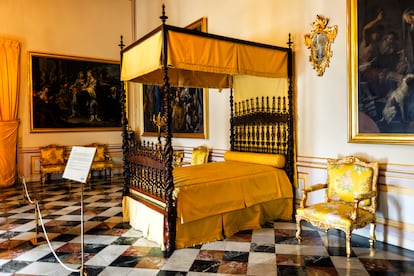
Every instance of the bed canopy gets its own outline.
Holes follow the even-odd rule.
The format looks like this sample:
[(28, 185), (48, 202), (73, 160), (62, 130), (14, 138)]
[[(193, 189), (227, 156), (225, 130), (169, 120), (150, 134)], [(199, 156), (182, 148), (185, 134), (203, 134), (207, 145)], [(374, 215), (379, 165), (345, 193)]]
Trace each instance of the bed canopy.
[(286, 48), (245, 41), (172, 26), (164, 24), (146, 36), (124, 49), (123, 54), (121, 77), (122, 81), (131, 81), (148, 84), (161, 85), (165, 84), (163, 78), (165, 67), (168, 68), (169, 85), (174, 86), (221, 88), (231, 88), (233, 83), (232, 78), (241, 75), (247, 75), (270, 78), (285, 78), (289, 76), (288, 60), (290, 51)]
[[(171, 98), (168, 93), (171, 86), (186, 87), (221, 88), (232, 88), (238, 77), (251, 76), (270, 79), (283, 79), (287, 85), (288, 108), (287, 113), (291, 114), (292, 108), (291, 102), (292, 96), (291, 78), (292, 74), (292, 55), (290, 37), (288, 43), (289, 47), (280, 47), (221, 36), (188, 29), (171, 26), (166, 24), (167, 17), (163, 5), (162, 25), (127, 47), (121, 49), (121, 81), (129, 81), (151, 85), (158, 85), (163, 87), (163, 108), (165, 125), (163, 150), (165, 156), (164, 163), (158, 166), (166, 168), (165, 185), (165, 211), (167, 218), (165, 224), (167, 230), (166, 249), (168, 256), (175, 248), (176, 213), (173, 198), (173, 149), (171, 143)], [(127, 130), (128, 120), (124, 111), (123, 116), (123, 147), (125, 153), (128, 146), (128, 138), (130, 134)], [(293, 151), (289, 151), (286, 157), (288, 166), (293, 166)], [(232, 117), (234, 112), (233, 101), (233, 89), (231, 89), (230, 100)], [(129, 171), (128, 162), (124, 162), (124, 173)], [(293, 139), (289, 139), (290, 148), (293, 148)], [(293, 128), (293, 121), (289, 120), (289, 128)], [(293, 184), (293, 173), (290, 173), (289, 177)], [(233, 132), (229, 140), (233, 140)], [(124, 193), (128, 193), (126, 188)]]

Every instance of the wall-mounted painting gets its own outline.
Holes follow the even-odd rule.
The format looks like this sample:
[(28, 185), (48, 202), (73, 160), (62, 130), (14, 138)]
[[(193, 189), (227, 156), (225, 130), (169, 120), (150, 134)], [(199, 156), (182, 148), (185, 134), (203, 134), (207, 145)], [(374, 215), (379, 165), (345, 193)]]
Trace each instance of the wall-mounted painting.
[(119, 62), (86, 58), (30, 52), (30, 84), (31, 132), (54, 132), (77, 131), (102, 131), (121, 130), (121, 107), (120, 94), (121, 90), (120, 77), (120, 67)]
[(196, 30), (202, 32), (208, 32), (208, 28), (207, 17), (203, 17), (186, 26), (185, 28), (193, 30)]
[(349, 142), (369, 143), (410, 144), (414, 143), (414, 8), (414, 3), (410, 1), (376, 0), (348, 0), (349, 52), (350, 80), (349, 84), (350, 94), (350, 123)]
[[(208, 90), (201, 88), (170, 87), (170, 91), (172, 107), (172, 123), (171, 128), (173, 133), (173, 137), (182, 138), (207, 138), (208, 98)], [(164, 111), (162, 104), (163, 100), (162, 86), (146, 85), (142, 86), (143, 92), (143, 121), (144, 131), (143, 135), (152, 136), (157, 136), (165, 130), (159, 122), (162, 118)]]
[[(200, 88), (176, 87), (171, 87), (170, 91), (172, 107), (172, 122), (171, 129), (174, 137), (179, 138), (196, 138), (207, 139), (208, 130), (208, 89)], [(163, 119), (164, 110), (162, 104), (163, 99), (162, 86), (146, 85), (142, 85), (143, 97), (143, 126), (144, 131), (143, 135), (160, 137), (164, 131), (164, 117)], [(207, 32), (207, 17), (203, 17), (187, 25), (185, 28), (202, 32)]]

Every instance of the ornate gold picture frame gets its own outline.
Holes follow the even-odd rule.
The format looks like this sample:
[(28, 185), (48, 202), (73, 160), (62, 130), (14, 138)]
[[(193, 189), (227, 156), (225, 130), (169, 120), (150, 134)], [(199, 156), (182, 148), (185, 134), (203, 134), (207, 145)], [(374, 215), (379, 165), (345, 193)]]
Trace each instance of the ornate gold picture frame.
[(119, 62), (113, 61), (42, 53), (30, 52), (29, 56), (30, 88), (31, 132), (56, 132), (79, 131), (121, 131), (121, 107), (120, 94), (121, 90)]
[(186, 26), (185, 28), (192, 30), (196, 30), (202, 32), (208, 32), (208, 28), (207, 30), (208, 25), (207, 21), (207, 17), (203, 17)]
[(414, 144), (414, 49), (413, 45), (414, 31), (414, 8), (410, 1), (373, 0), (348, 0), (347, 4), (348, 20), (348, 31), (349, 89), (349, 142), (362, 143), (405, 144)]
[(330, 59), (333, 54), (331, 49), (331, 45), (333, 42), (337, 34), (337, 25), (328, 27), (329, 19), (321, 15), (317, 15), (316, 20), (312, 24), (312, 29), (311, 33), (305, 35), (305, 45), (310, 49), (310, 53), (309, 60), (312, 63), (313, 67), (316, 71), (318, 76), (322, 76), (325, 72), (325, 68), (329, 66)]

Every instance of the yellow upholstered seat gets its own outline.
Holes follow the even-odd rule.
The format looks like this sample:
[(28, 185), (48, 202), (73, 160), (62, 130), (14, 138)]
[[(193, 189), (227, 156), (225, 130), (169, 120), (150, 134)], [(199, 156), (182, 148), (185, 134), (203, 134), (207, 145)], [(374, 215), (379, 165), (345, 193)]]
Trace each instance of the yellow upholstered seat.
[(96, 150), (94, 158), (91, 165), (90, 172), (95, 171), (103, 171), (105, 175), (105, 179), (107, 176), (107, 171), (109, 171), (109, 175), (112, 179), (112, 166), (113, 168), (112, 160), (109, 155), (107, 151), (107, 144), (93, 143), (87, 146), (88, 147), (92, 147), (96, 148)]
[[(370, 244), (372, 248), (375, 241), (376, 207), (378, 168), (378, 162), (365, 162), (358, 158), (350, 156), (340, 159), (329, 159), (327, 170), (327, 183), (315, 185), (303, 190), (303, 197), (299, 207), (296, 211), (296, 215), (297, 231), (296, 236), (299, 242), (302, 240), (301, 233), (301, 220), (309, 222), (315, 226), (326, 230), (333, 229), (338, 229), (344, 231), (346, 236), (346, 252), (348, 259), (351, 254), (351, 236), (354, 229), (365, 227), (366, 225), (371, 224), (370, 233)], [(327, 201), (308, 206), (307, 201), (308, 193), (319, 190), (325, 188)]]
[(40, 175), (42, 184), (44, 184), (46, 180), (47, 175), (54, 174), (61, 174), (65, 171), (66, 163), (65, 146), (52, 144), (40, 148)]

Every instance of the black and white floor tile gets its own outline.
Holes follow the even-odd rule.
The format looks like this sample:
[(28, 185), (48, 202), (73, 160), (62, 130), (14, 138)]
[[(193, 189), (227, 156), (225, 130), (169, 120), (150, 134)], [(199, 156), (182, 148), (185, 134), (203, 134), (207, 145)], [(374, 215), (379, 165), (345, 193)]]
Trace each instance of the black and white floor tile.
[[(115, 177), (112, 182), (101, 179), (94, 179), (85, 186), (81, 194), (81, 184), (62, 181), (49, 182), (43, 186), (38, 183), (27, 183), (29, 195), (39, 201), (42, 219), (55, 256), (46, 242), (40, 225), (36, 230), (35, 206), (23, 198), (23, 188), (18, 185), (0, 190), (0, 275), (79, 275), (82, 270), (88, 275), (280, 275), (414, 275), (414, 252), (378, 242), (374, 249), (370, 249), (368, 239), (356, 235), (352, 236), (353, 256), (348, 260), (345, 255), (345, 243), (343, 233), (331, 230), (328, 235), (311, 227), (305, 227), (303, 233), (304, 239), (299, 246), (295, 238), (295, 224), (290, 222), (271, 222), (258, 230), (240, 232), (225, 240), (184, 249), (176, 250), (171, 257), (167, 258), (156, 244), (143, 238), (140, 232), (133, 229), (122, 218), (122, 179)], [(84, 225), (81, 224), (81, 197), (82, 193), (84, 201), (83, 215)], [(80, 235), (82, 227), (84, 235)]]

